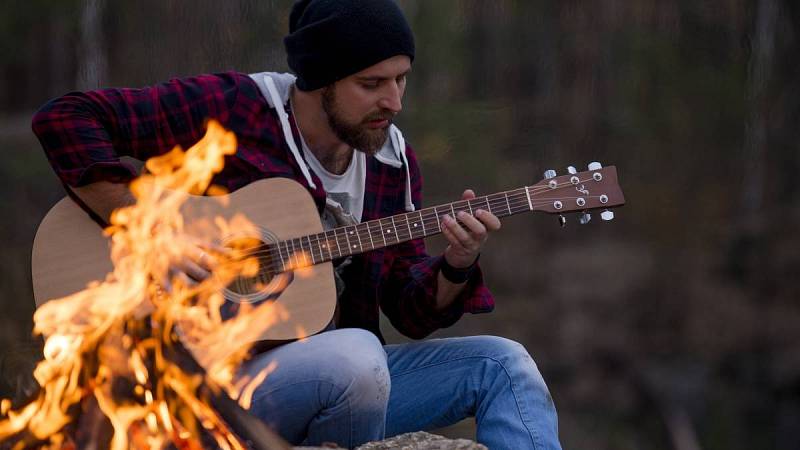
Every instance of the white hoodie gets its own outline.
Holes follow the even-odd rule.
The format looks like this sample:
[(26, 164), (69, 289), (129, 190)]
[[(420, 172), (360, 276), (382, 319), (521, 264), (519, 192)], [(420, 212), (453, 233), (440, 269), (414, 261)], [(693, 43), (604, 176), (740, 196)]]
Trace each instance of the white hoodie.
[[(249, 75), (257, 85), (270, 106), (277, 111), (285, 138), (294, 157), (309, 185), (312, 189), (316, 188), (311, 176), (307, 165), (302, 157), (292, 134), (288, 119), (288, 115), (284, 107), (289, 99), (291, 88), (295, 83), (296, 77), (287, 73), (262, 72)], [(396, 168), (405, 166), (406, 176), (405, 209), (409, 212), (415, 210), (411, 197), (410, 172), (407, 158), (405, 141), (401, 132), (393, 123), (389, 131), (389, 137), (380, 150), (375, 154), (375, 158), (380, 162)]]

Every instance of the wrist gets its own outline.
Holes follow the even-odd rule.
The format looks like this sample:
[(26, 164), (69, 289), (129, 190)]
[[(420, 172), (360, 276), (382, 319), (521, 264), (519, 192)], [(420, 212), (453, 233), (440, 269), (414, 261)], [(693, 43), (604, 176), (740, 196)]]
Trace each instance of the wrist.
[(442, 257), (442, 262), (439, 270), (443, 277), (448, 281), (454, 284), (461, 284), (467, 281), (476, 267), (480, 255), (479, 254), (469, 266), (462, 268), (455, 267), (449, 264), (446, 257)]

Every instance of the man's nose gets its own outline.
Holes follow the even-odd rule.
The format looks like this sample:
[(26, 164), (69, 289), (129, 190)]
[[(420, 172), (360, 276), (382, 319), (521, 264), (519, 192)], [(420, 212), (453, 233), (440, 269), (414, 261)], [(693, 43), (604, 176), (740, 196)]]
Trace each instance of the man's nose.
[(403, 89), (395, 80), (389, 83), (386, 83), (386, 87), (383, 92), (378, 104), (380, 108), (388, 110), (398, 114), (402, 109), (402, 103)]

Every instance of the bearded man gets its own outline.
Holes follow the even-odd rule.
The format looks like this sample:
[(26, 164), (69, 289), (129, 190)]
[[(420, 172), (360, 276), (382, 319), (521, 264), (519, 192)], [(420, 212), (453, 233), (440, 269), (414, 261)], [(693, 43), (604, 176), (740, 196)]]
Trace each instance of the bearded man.
[[(311, 193), (326, 228), (342, 226), (420, 209), (422, 178), (414, 152), (392, 120), (402, 109), (402, 100), (415, 52), (414, 37), (402, 12), (392, 0), (302, 0), (291, 9), (290, 30), (284, 41), (292, 74), (260, 73), (248, 75), (234, 72), (177, 79), (145, 89), (111, 89), (71, 93), (47, 103), (34, 117), (32, 126), (58, 176), (79, 201), (100, 218), (107, 219), (112, 210), (133, 201), (126, 184), (137, 174), (119, 158), (127, 155), (142, 161), (178, 146), (189, 147), (204, 134), (204, 123), (212, 118), (237, 134), (238, 148), (212, 182), (233, 191), (263, 177), (287, 177), (301, 183)], [(486, 209), (440, 218), (448, 246), (440, 256), (428, 256), (421, 238), (336, 261), (338, 316), (323, 333), (256, 354), (242, 366), (242, 374), (255, 374), (277, 360), (277, 367), (254, 392), (251, 411), (293, 444), (316, 445), (327, 441), (348, 447), (410, 431), (438, 428), (475, 416), (478, 440), (493, 449), (559, 449), (556, 412), (550, 394), (533, 360), (521, 344), (502, 338), (486, 336), (427, 340), (387, 346), (379, 329), (380, 310), (403, 335), (422, 340), (435, 330), (452, 325), (465, 313), (491, 312), (495, 301), (484, 284), (478, 257), (489, 233), (500, 229), (499, 219)], [(188, 254), (184, 270), (196, 280), (208, 276), (208, 265)], [(474, 198), (474, 192), (466, 189), (463, 199)]]

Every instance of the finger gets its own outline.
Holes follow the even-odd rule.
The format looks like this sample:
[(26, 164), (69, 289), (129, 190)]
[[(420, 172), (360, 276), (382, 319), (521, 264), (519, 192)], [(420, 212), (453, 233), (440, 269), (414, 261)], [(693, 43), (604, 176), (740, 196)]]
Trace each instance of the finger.
[(476, 195), (474, 191), (470, 189), (466, 189), (462, 194), (461, 198), (463, 199), (461, 200), (469, 200), (475, 198)]
[(174, 271), (171, 267), (167, 272), (166, 276), (162, 280), (160, 287), (158, 289), (158, 294), (160, 295), (164, 293), (171, 293), (173, 288), (171, 280), (174, 275)]
[(169, 269), (168, 281), (165, 282), (165, 288), (168, 293), (172, 292), (176, 284), (188, 287), (193, 287), (199, 283), (191, 278), (181, 269), (177, 267), (174, 267)]
[(235, 253), (233, 249), (217, 243), (206, 243), (199, 246), (200, 248), (204, 250), (212, 256), (215, 260), (221, 257), (225, 259), (232, 259), (235, 257)]
[(480, 245), (473, 236), (469, 233), (454, 219), (448, 215), (444, 215), (443, 218), (445, 226), (465, 249), (473, 251)]
[(460, 239), (447, 227), (442, 227), (443, 234), (452, 248), (452, 249), (459, 253), (471, 253), (471, 251), (463, 245)]
[(210, 271), (209, 271), (202, 267), (197, 263), (186, 257), (179, 266), (182, 272), (189, 276), (191, 278), (197, 281), (202, 281), (210, 276)]
[(448, 214), (446, 214), (441, 218), (445, 228), (460, 242), (466, 242), (470, 240), (471, 236), (467, 232), (453, 217)]
[(487, 233), (487, 229), (482, 222), (473, 216), (462, 211), (458, 213), (458, 220), (467, 227), (468, 231), (472, 233), (474, 239), (481, 242), (485, 239)]
[(209, 254), (202, 250), (201, 249), (195, 261), (196, 264), (205, 270), (211, 270), (211, 266), (210, 266), (212, 258)]
[(198, 239), (191, 236), (187, 236), (184, 254), (187, 255), (204, 269), (211, 270), (217, 266), (221, 260), (233, 259), (233, 249), (224, 246), (218, 243)]
[(211, 271), (215, 269), (218, 265), (218, 258), (214, 254), (207, 251), (203, 248), (197, 247), (190, 253), (192, 255), (191, 258), (195, 264), (196, 264), (206, 271)]
[(176, 278), (180, 280), (185, 286), (189, 287), (193, 287), (197, 285), (198, 281), (188, 276), (185, 272), (179, 272), (176, 274)]
[(501, 223), (499, 219), (495, 215), (488, 211), (480, 209), (475, 211), (475, 217), (478, 218), (489, 231), (498, 231), (501, 227)]

